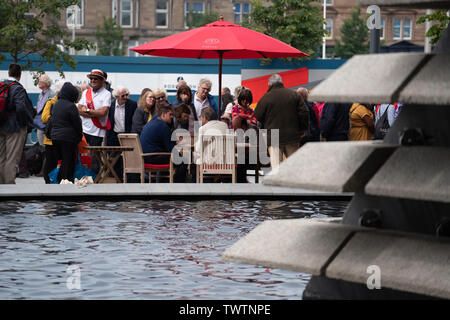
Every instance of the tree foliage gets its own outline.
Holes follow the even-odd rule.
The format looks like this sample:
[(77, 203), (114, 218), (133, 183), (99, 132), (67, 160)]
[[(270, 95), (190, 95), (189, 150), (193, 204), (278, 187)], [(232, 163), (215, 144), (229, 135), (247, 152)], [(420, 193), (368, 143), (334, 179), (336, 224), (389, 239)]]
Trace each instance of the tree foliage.
[[(23, 68), (33, 71), (33, 76), (36, 80), (43, 71), (42, 66), (45, 63), (54, 64), (61, 76), (65, 77), (61, 69), (65, 63), (74, 69), (76, 68), (76, 61), (72, 56), (67, 53), (72, 48), (76, 50), (90, 49), (92, 45), (88, 40), (81, 38), (77, 38), (72, 42), (68, 30), (58, 26), (58, 22), (61, 18), (61, 13), (65, 14), (66, 10), (69, 6), (78, 4), (79, 0), (30, 0), (26, 1), (16, 0), (0, 0), (0, 14), (1, 18), (0, 27), (0, 62), (6, 58), (8, 52), (16, 63), (21, 64)], [(36, 59), (36, 56), (38, 60), (37, 64), (32, 64), (32, 59)]]
[(336, 40), (335, 53), (336, 56), (342, 58), (349, 58), (356, 54), (363, 54), (369, 52), (368, 35), (368, 29), (366, 23), (364, 19), (360, 18), (360, 6), (352, 9), (351, 13), (351, 17), (348, 19), (344, 19), (344, 24), (340, 29), (341, 41), (338, 39)]
[(431, 44), (437, 44), (440, 38), (445, 30), (447, 26), (450, 21), (450, 17), (447, 14), (445, 10), (437, 10), (431, 14), (419, 17), (416, 23), (419, 24), (425, 23), (427, 21), (438, 22), (433, 24), (427, 32), (426, 36), (431, 38)]
[(106, 56), (124, 56), (126, 52), (126, 48), (123, 45), (123, 31), (121, 26), (116, 25), (116, 20), (113, 18), (107, 18), (103, 15), (103, 27), (97, 24), (96, 29), (95, 36), (97, 40), (97, 55)]
[(252, 8), (249, 19), (243, 25), (246, 27), (273, 37), (290, 45), (305, 53), (312, 55), (319, 46), (322, 41), (325, 32), (323, 28), (324, 20), (321, 15), (321, 7), (316, 5), (311, 5), (318, 2), (314, 0), (276, 0), (264, 1), (272, 3), (266, 7), (261, 0), (251, 0)]
[(191, 10), (188, 12), (186, 24), (188, 28), (188, 29), (192, 29), (203, 26), (209, 23), (219, 20), (219, 13), (212, 11), (211, 11), (204, 13), (196, 13)]

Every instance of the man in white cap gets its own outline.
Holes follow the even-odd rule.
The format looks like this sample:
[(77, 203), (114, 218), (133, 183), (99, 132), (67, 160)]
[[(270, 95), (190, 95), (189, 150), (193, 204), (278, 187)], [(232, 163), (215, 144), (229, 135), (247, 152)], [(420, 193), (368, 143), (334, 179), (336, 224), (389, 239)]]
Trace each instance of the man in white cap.
[[(90, 80), (91, 89), (85, 90), (78, 105), (78, 109), (82, 120), (83, 129), (83, 133), (88, 144), (92, 146), (101, 146), (106, 133), (111, 127), (108, 117), (108, 113), (111, 102), (111, 93), (103, 87), (106, 79), (104, 72), (98, 69), (93, 69), (87, 76)], [(93, 157), (92, 166), (92, 170), (97, 174), (99, 170), (99, 165), (95, 157)]]

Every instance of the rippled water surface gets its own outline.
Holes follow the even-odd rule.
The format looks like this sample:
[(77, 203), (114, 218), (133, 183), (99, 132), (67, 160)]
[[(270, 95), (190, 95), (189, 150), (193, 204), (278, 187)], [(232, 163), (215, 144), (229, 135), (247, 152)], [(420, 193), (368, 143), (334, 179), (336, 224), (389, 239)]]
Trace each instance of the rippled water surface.
[[(221, 256), (225, 250), (265, 220), (276, 219), (342, 216), (348, 203), (344, 201), (197, 201), (145, 201), (138, 200), (125, 202), (42, 202), (38, 201), (20, 202), (0, 202), (0, 299), (300, 299), (311, 275), (223, 261)], [(80, 274), (72, 273), (67, 270), (79, 270)]]

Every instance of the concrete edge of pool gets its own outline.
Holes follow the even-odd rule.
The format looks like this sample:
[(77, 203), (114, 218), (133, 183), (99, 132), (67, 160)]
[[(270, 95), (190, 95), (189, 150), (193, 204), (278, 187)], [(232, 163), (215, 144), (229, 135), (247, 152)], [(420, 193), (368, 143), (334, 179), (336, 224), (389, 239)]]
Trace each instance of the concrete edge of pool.
[(13, 185), (0, 185), (0, 201), (19, 199), (55, 199), (96, 197), (118, 199), (140, 198), (147, 199), (155, 198), (188, 199), (298, 199), (322, 199), (351, 200), (353, 193), (314, 191), (304, 189), (270, 186), (259, 184), (216, 184), (212, 183), (198, 184), (172, 184), (160, 183), (150, 184), (146, 184), (91, 184), (84, 187), (74, 185), (19, 184)]

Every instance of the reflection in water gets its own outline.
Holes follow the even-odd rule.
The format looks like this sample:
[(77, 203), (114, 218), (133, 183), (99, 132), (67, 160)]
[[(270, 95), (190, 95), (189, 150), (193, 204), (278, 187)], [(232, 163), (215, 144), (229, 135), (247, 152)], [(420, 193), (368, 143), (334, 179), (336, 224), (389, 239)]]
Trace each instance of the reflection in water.
[[(0, 299), (216, 299), (300, 299), (310, 275), (276, 269), (226, 262), (220, 257), (226, 249), (265, 220), (320, 217), (340, 217), (349, 203), (336, 201), (230, 201), (222, 200), (200, 201), (145, 201), (137, 200), (125, 202), (37, 202), (1, 202), (0, 212)], [(67, 266), (76, 266), (81, 269), (81, 290), (69, 290), (67, 286)]]

